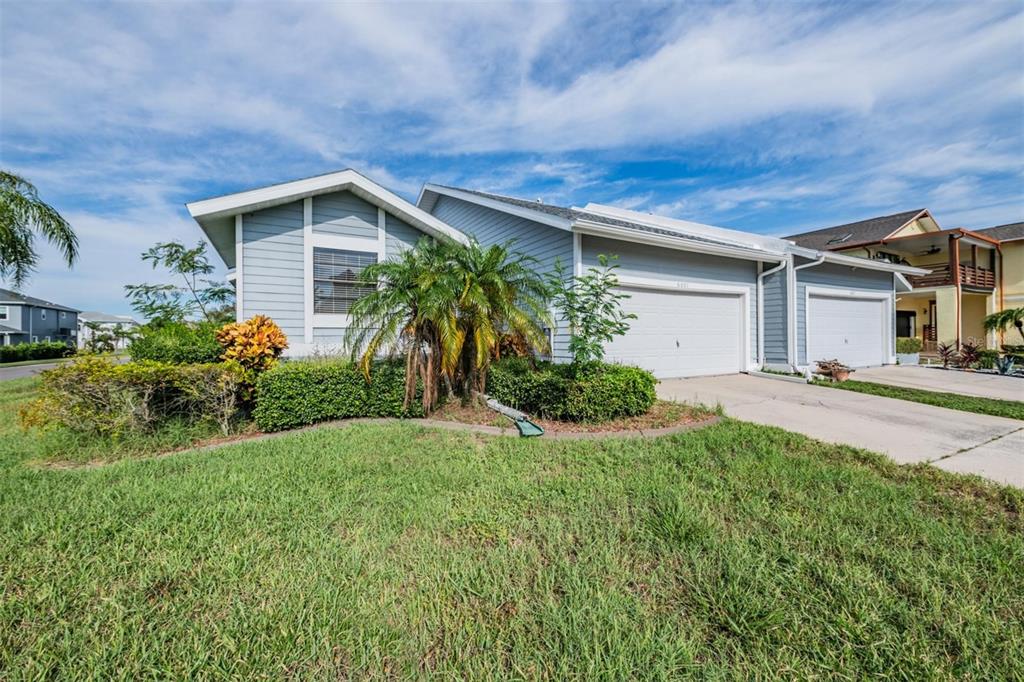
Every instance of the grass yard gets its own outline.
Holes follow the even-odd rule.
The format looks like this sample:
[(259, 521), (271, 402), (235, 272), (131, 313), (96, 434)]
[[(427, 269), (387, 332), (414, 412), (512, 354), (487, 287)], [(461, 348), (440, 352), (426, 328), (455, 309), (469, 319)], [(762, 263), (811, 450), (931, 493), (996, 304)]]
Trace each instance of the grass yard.
[[(968, 412), (1024, 420), (1024, 401), (1016, 401), (970, 396), (954, 393), (939, 392), (853, 380), (841, 382), (817, 381), (818, 385), (879, 396), (899, 399)], [(1024, 381), (1022, 381), (1022, 390), (1024, 390)]]
[(413, 423), (315, 430), (213, 450), (76, 468), (37, 468), (40, 439), (17, 431), (14, 412), (33, 390), (35, 379), (0, 384), (0, 678), (385, 677), (614, 679), (828, 677), (1011, 679), (1024, 677), (1024, 526), (1021, 494), (928, 468), (902, 468), (876, 456), (729, 419), (707, 429), (655, 440), (554, 441), (491, 438), (419, 427)]

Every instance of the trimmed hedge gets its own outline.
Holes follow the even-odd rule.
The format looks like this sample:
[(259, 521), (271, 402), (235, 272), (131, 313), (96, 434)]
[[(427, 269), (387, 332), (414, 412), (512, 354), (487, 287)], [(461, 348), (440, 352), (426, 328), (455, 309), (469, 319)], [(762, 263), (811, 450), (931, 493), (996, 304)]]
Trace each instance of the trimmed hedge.
[(405, 389), (404, 363), (380, 362), (373, 365), (369, 383), (358, 367), (347, 361), (300, 361), (286, 362), (260, 375), (256, 384), (256, 405), (253, 416), (262, 431), (277, 431), (337, 419), (360, 417), (422, 417), (422, 409), (419, 400), (407, 411), (403, 409)]
[(23, 343), (5, 346), (0, 346), (0, 363), (18, 362), (32, 360), (53, 359), (69, 357), (75, 353), (75, 348), (66, 343), (58, 341)]
[(600, 363), (578, 368), (569, 365), (539, 362), (534, 369), (528, 360), (508, 359), (491, 365), (488, 381), (488, 393), (500, 402), (538, 417), (565, 421), (598, 422), (628, 416), (638, 416), (650, 410), (656, 399), (655, 386), (657, 381), (651, 373), (638, 367)]
[(218, 341), (216, 335), (220, 325), (205, 322), (196, 324), (180, 323), (171, 323), (157, 327), (144, 327), (127, 348), (132, 360), (147, 360), (175, 364), (199, 364), (220, 362), (224, 349)]
[(896, 339), (896, 352), (900, 354), (912, 354), (921, 352), (923, 345), (921, 339), (914, 337), (902, 337)]

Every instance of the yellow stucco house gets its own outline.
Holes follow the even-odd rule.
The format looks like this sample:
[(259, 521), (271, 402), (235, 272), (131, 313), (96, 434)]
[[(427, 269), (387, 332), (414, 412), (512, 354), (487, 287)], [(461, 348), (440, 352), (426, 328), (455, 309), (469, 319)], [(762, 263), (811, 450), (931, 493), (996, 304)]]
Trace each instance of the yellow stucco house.
[[(990, 348), (996, 348), (1005, 341), (997, 334), (986, 333), (982, 324), (986, 315), (1008, 308), (1024, 306), (1024, 223), (1016, 223), (971, 231), (963, 228), (943, 229), (927, 209), (919, 209), (794, 235), (786, 238), (803, 247), (835, 251), (848, 255), (927, 268), (931, 274), (907, 278), (910, 290), (898, 293), (896, 311), (896, 337), (916, 337), (923, 340), (926, 352), (933, 351), (939, 343), (959, 343), (974, 337)], [(1012, 330), (1006, 333), (1005, 343), (1021, 343)]]

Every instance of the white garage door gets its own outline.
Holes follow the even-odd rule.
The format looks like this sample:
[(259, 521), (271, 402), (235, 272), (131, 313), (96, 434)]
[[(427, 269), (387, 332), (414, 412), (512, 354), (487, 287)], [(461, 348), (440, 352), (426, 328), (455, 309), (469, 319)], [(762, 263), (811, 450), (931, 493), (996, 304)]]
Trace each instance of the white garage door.
[(637, 315), (637, 319), (630, 321), (630, 328), (626, 335), (618, 337), (606, 346), (606, 361), (640, 366), (663, 378), (736, 373), (743, 370), (744, 330), (740, 296), (735, 295), (682, 292), (623, 287), (622, 291), (632, 297), (623, 301), (623, 310)]
[(807, 361), (812, 367), (817, 360), (837, 358), (845, 364), (852, 367), (876, 366), (884, 363), (886, 356), (886, 328), (885, 319), (887, 307), (884, 300), (832, 297), (812, 294), (808, 299)]

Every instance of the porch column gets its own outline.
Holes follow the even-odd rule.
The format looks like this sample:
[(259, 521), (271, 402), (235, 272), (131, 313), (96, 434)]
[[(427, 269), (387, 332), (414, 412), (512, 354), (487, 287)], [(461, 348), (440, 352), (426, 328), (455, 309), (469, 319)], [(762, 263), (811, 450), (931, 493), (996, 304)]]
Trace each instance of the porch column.
[(936, 339), (937, 343), (953, 344), (958, 342), (960, 337), (959, 320), (959, 287), (943, 287), (936, 290), (935, 295), (935, 319), (932, 323), (936, 326)]

